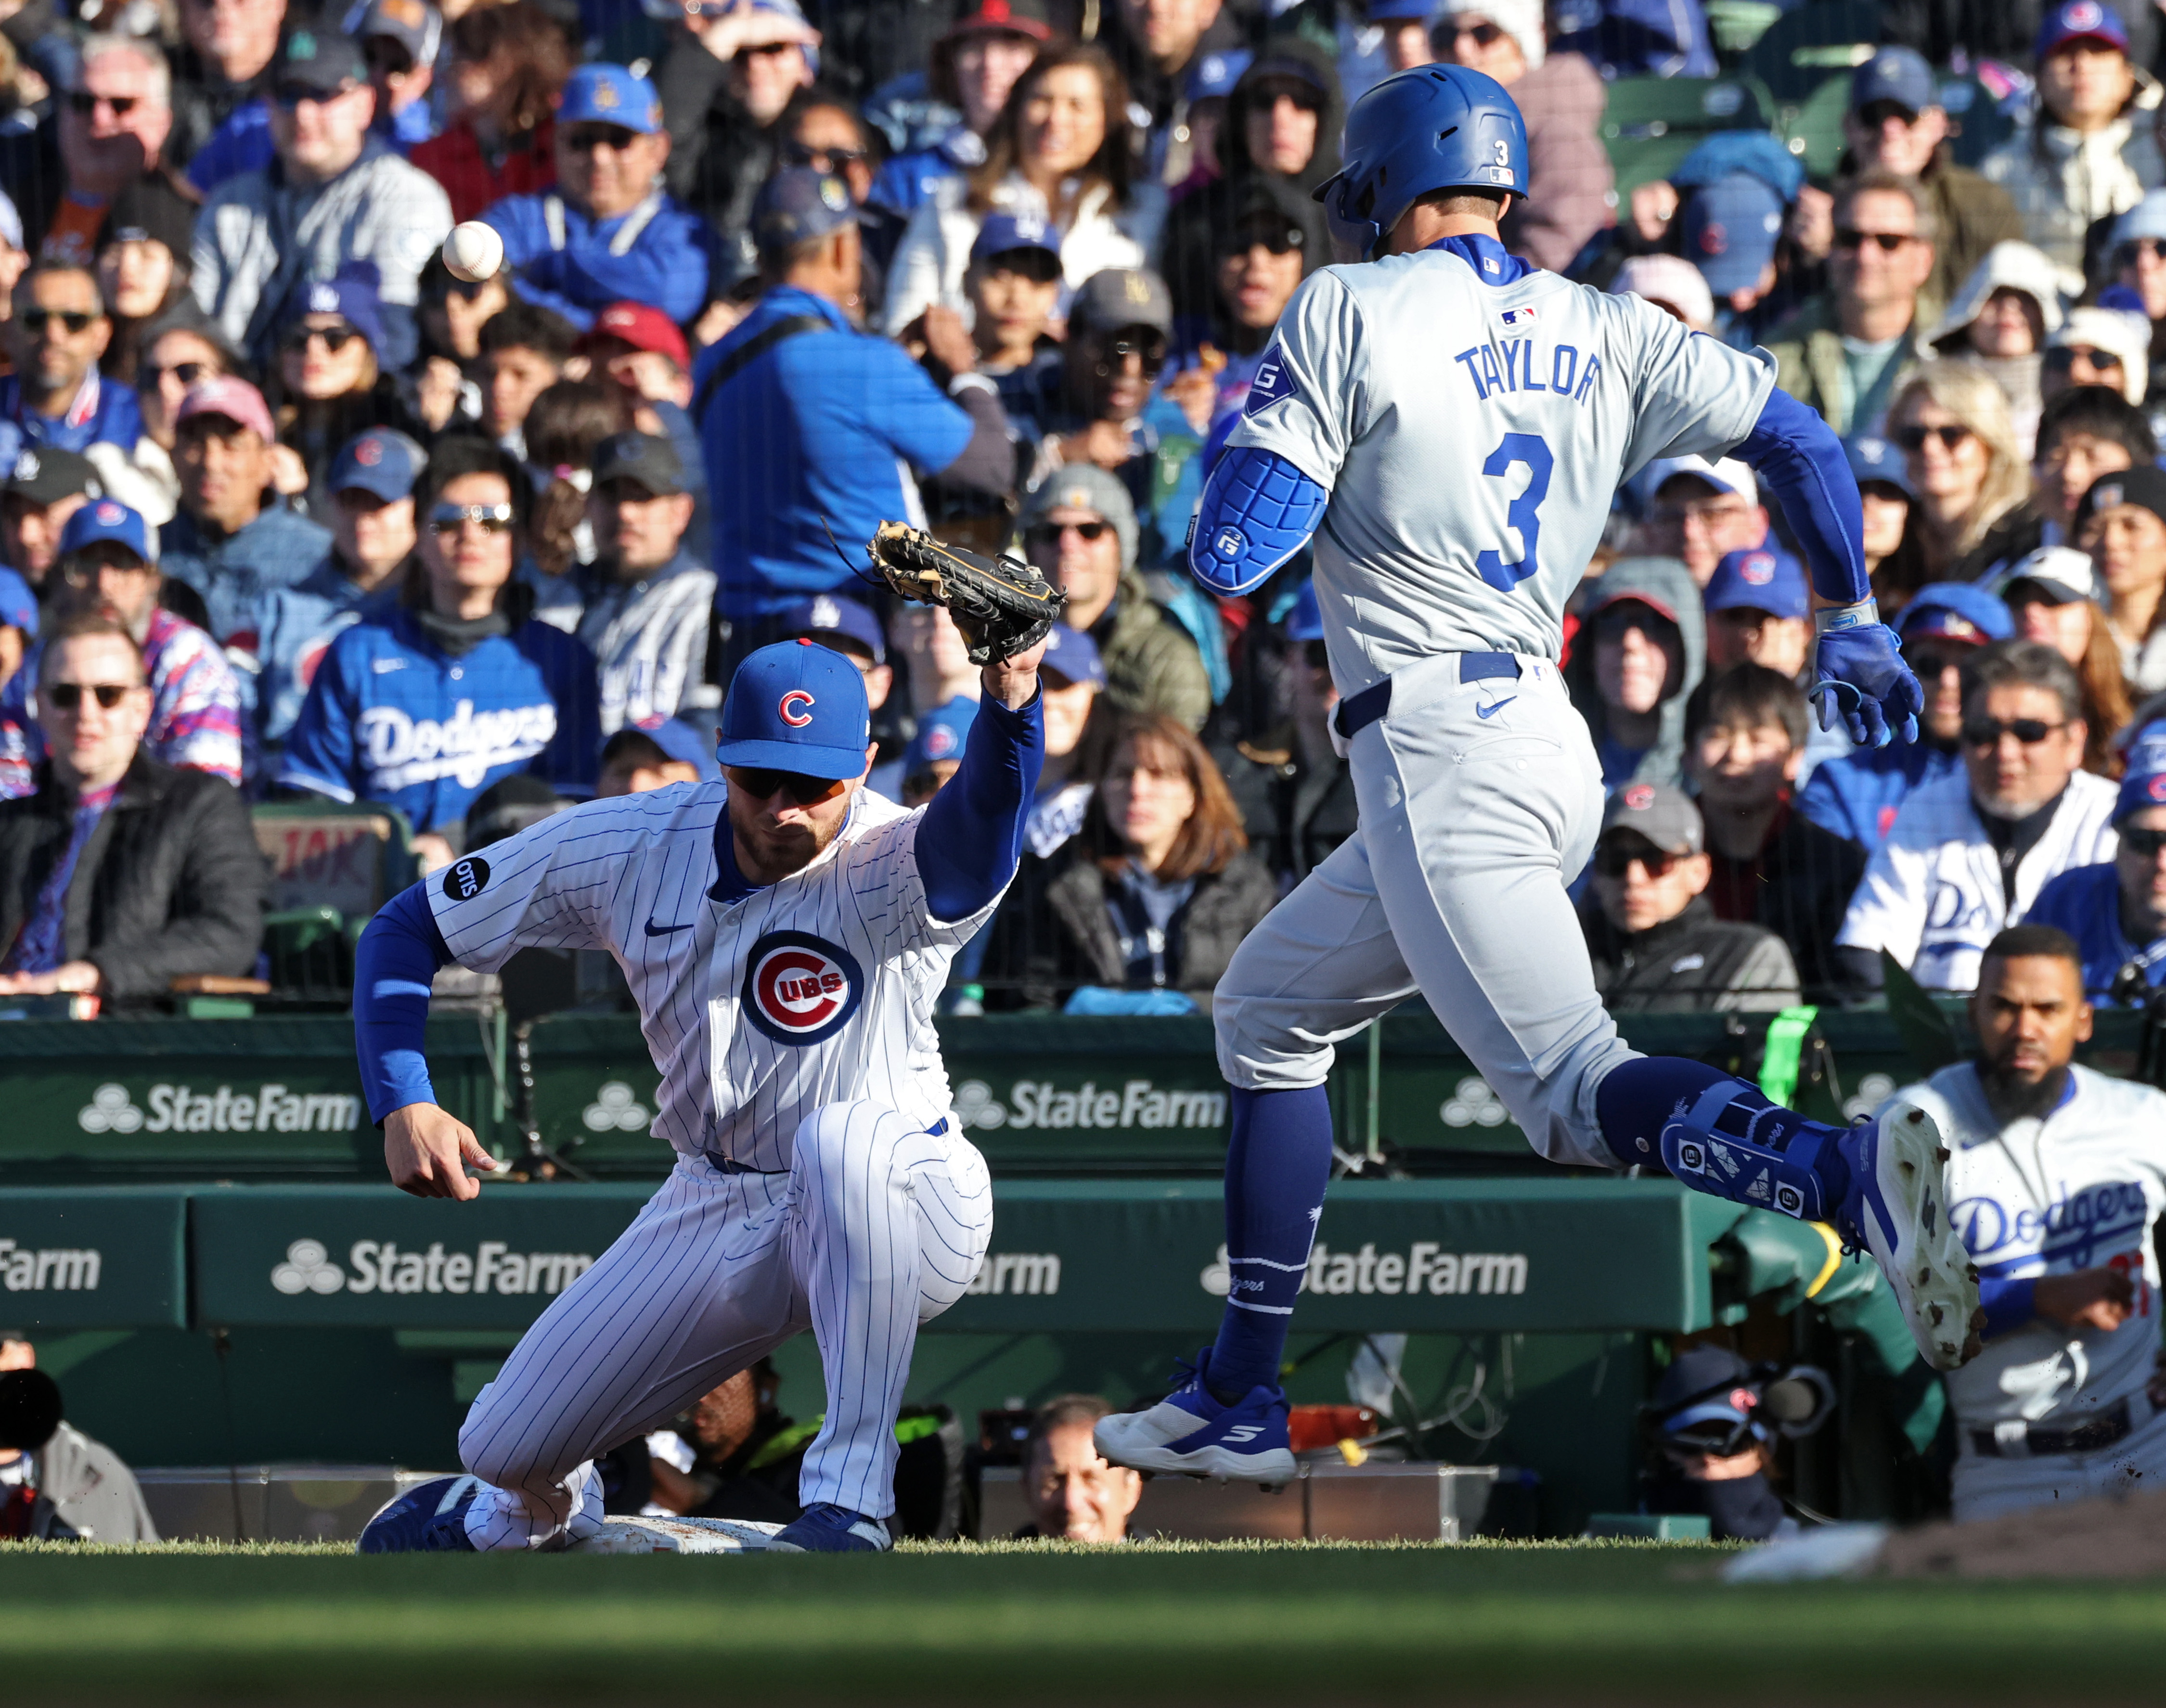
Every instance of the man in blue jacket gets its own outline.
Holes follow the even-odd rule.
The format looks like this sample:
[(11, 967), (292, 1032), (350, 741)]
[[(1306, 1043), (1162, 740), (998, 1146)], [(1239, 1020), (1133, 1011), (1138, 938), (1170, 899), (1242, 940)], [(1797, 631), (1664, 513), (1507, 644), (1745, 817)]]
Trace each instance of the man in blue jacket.
[(972, 370), (975, 351), (957, 319), (927, 327), (928, 357), (922, 366), (895, 344), (859, 331), (853, 315), (862, 277), (857, 212), (841, 180), (806, 166), (779, 171), (762, 190), (753, 221), (768, 288), (749, 316), (695, 365), (694, 414), (705, 446), (721, 609), (731, 629), (726, 662), (779, 635), (774, 619), (806, 598), (845, 585), (879, 522), (921, 516), (914, 474), (994, 494), (1013, 486), (1015, 454), (993, 382)]
[(663, 191), (661, 175), (670, 150), (661, 104), (652, 83), (621, 66), (588, 63), (574, 71), (565, 87), (553, 129), (557, 186), (550, 192), (507, 197), (482, 215), (502, 236), (516, 293), (587, 329), (600, 310), (621, 300), (652, 304), (680, 325), (697, 316), (706, 299), (713, 237), (695, 215)]

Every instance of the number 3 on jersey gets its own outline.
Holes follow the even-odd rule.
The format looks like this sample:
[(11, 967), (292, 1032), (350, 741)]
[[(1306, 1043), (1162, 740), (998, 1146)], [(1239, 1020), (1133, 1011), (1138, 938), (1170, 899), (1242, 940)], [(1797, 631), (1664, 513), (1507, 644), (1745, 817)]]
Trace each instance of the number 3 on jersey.
[(1522, 553), (1515, 561), (1504, 562), (1498, 550), (1484, 550), (1478, 556), (1475, 565), (1484, 583), (1507, 593), (1537, 569), (1539, 523), (1538, 507), (1545, 497), (1553, 470), (1553, 456), (1542, 437), (1530, 434), (1508, 432), (1482, 467), (1484, 476), (1507, 478), (1514, 465), (1524, 465), (1529, 475), (1524, 489), (1510, 502), (1506, 520), (1508, 528), (1519, 533)]

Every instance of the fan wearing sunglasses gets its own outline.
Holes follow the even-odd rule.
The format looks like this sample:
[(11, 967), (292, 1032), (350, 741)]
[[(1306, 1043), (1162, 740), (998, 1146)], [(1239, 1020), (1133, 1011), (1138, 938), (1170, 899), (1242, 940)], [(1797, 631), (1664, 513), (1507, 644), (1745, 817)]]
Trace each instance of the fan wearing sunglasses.
[(556, 170), (555, 189), (505, 198), (481, 216), (502, 235), (515, 293), (526, 302), (553, 310), (583, 331), (611, 303), (628, 300), (651, 304), (680, 325), (697, 317), (706, 301), (714, 233), (664, 188), (663, 174), (672, 146), (654, 84), (620, 65), (589, 62), (571, 71), (555, 114), (552, 145)]
[(171, 79), (165, 57), (154, 43), (132, 37), (102, 34), (86, 40), (72, 87), (55, 96), (61, 194), (53, 198), (35, 223), (44, 228), (40, 253), (77, 261), (92, 258), (101, 219), (118, 196), (146, 178), (171, 188), (161, 161), (175, 117), (170, 103)]
[(4, 329), (15, 372), (0, 382), (0, 418), (16, 424), (28, 445), (84, 452), (95, 443), (118, 445), (124, 457), (132, 457), (144, 430), (141, 414), (132, 389), (103, 382), (97, 368), (113, 332), (95, 275), (87, 267), (43, 262), (28, 271), (14, 287), (12, 318)]
[(106, 616), (78, 614), (62, 619), (47, 635), (37, 664), (37, 706), (48, 751), (31, 794), (0, 805), (0, 994), (98, 994), (116, 1002), (163, 996), (179, 976), (248, 974), (257, 954), (267, 878), (240, 794), (227, 782), (161, 762), (147, 736), (157, 714), (143, 655), (125, 628)]
[(1723, 921), (1705, 894), (1713, 872), (1699, 808), (1681, 790), (1665, 784), (1632, 783), (1615, 792), (1609, 802), (1593, 857), (1592, 889), (1594, 905), (1581, 914), (1597, 984), (1609, 1012), (1772, 1011), (1800, 1002), (1799, 976), (1790, 951), (1779, 937), (1757, 925)]
[(1884, 950), (1928, 989), (1965, 993), (1974, 988), (1984, 946), (2001, 927), (2026, 915), (2048, 881), (2065, 871), (2113, 859), (2116, 791), (2113, 783), (2081, 770), (2085, 739), (2080, 681), (2060, 652), (2042, 643), (2016, 639), (1986, 646), (1963, 661), (1959, 772), (1920, 786), (1904, 800), (1884, 844), (1874, 853), (1836, 938), (1838, 953), (1855, 981), (1869, 988), (1878, 984), (1878, 953)]
[(379, 366), (383, 327), (372, 270), (364, 264), (328, 282), (313, 283), (295, 295), (279, 337), (279, 406), (276, 416), (281, 444), (296, 454), (308, 477), (299, 487), (312, 519), (330, 526), (336, 507), (325, 475), (341, 445), (372, 427), (389, 427), (412, 433), (420, 430)]
[(1138, 524), (1128, 493), (1116, 477), (1088, 465), (1059, 472), (1034, 493), (1017, 520), (1028, 558), (1069, 597), (1063, 622), (1094, 640), (1108, 678), (1107, 696), (1116, 711), (1137, 714), (1164, 713), (1197, 730), (1209, 714), (1212, 703), (1208, 677), (1194, 642), (1149, 595), (1136, 564)]
[(513, 577), (527, 519), (529, 480), (510, 454), (475, 437), (439, 440), (414, 490), (419, 573), (409, 578), (399, 609), (341, 631), (322, 658), (288, 738), (277, 781), (286, 788), (342, 801), (372, 800), (398, 807), (415, 827), (425, 867), (446, 863), (460, 847), (464, 819), (474, 799), (501, 778), (527, 771), (573, 799), (593, 795), (601, 737), (595, 659), (579, 640), (531, 616), (532, 593)]
[[(150, 689), (145, 747), (164, 763), (222, 778), (237, 787), (244, 781), (240, 689), (223, 650), (208, 632), (161, 605), (164, 579), (153, 535), (139, 513), (109, 498), (98, 498), (74, 511), (61, 535), (60, 555), (49, 577), (48, 607), (55, 618), (93, 617), (119, 624), (140, 649)], [(0, 707), (10, 706), (15, 697), (15, 684), (0, 694)]]

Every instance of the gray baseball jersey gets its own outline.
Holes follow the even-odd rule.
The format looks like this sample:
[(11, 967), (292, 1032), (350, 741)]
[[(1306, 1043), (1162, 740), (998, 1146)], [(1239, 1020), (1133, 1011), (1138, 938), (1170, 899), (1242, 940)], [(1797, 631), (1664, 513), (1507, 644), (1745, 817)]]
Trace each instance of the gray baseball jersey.
[(1316, 540), (1316, 584), (1334, 681), (1349, 695), (1421, 659), (1447, 652), (1500, 651), (1557, 658), (1564, 607), (1596, 548), (1618, 488), (1655, 457), (1695, 453), (1720, 457), (1749, 435), (1776, 381), (1772, 357), (1730, 350), (1636, 297), (1608, 295), (1543, 271), (1503, 286), (1482, 282), (1460, 253), (1434, 249), (1313, 274), (1289, 302), (1229, 443), (1276, 451), (1332, 492)]

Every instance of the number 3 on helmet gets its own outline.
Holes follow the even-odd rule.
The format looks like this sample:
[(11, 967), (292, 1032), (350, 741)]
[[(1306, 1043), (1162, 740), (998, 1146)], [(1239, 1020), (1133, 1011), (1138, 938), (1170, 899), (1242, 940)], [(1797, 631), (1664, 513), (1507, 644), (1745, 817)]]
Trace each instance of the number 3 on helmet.
[(1334, 237), (1372, 260), (1387, 235), (1419, 196), (1445, 188), (1502, 190), (1526, 196), (1528, 147), (1523, 116), (1505, 88), (1487, 75), (1461, 66), (1429, 65), (1395, 74), (1379, 82), (1351, 106), (1345, 129), (1344, 166), (1313, 193), (1324, 207)]

